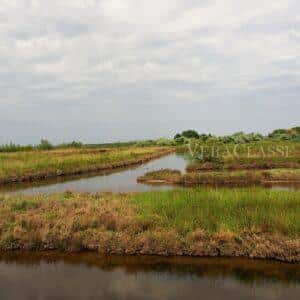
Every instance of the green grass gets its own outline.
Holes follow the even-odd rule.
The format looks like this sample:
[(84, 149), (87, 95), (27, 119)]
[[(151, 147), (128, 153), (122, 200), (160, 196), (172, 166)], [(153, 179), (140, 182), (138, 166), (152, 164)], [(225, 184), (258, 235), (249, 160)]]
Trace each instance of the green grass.
[[(255, 142), (247, 144), (230, 144), (226, 145), (218, 143), (194, 143), (191, 147), (194, 153), (194, 160), (191, 156), (191, 162), (190, 169), (197, 169), (197, 167), (201, 169), (201, 165), (206, 162), (210, 162), (211, 168), (220, 169), (259, 168), (276, 168), (280, 167), (299, 168), (300, 164), (300, 142), (264, 141), (260, 142)], [(212, 161), (197, 159), (197, 155), (201, 157), (202, 152), (207, 156), (212, 156), (212, 158), (218, 158), (216, 162)], [(185, 151), (189, 153), (186, 146)], [(183, 150), (184, 146), (180, 148)]]
[(161, 170), (149, 172), (138, 178), (138, 182), (153, 183), (156, 181), (166, 184), (176, 184), (184, 186), (211, 185), (241, 185), (245, 186), (256, 185), (261, 185), (269, 183), (300, 183), (300, 169), (277, 169), (259, 170), (255, 169), (251, 170), (246, 170), (230, 171), (226, 170), (208, 171), (195, 171), (182, 174), (179, 171), (167, 169), (163, 169)]
[(112, 254), (222, 256), (236, 256), (277, 259), (290, 262), (300, 262), (299, 244), (300, 240), (300, 192), (275, 191), (260, 189), (202, 189), (181, 189), (165, 192), (151, 192), (142, 194), (76, 193), (69, 192), (50, 195), (20, 196), (0, 196), (0, 250), (41, 250), (58, 249), (64, 251), (77, 251), (88, 250)]
[(146, 182), (157, 181), (161, 181), (161, 180), (165, 182), (166, 181), (170, 183), (175, 183), (179, 181), (181, 177), (181, 172), (177, 170), (167, 169), (160, 169), (162, 170), (148, 172), (142, 176), (141, 176), (137, 178), (138, 182)]
[(273, 234), (276, 233), (286, 235), (293, 237), (300, 235), (300, 192), (295, 192), (277, 191), (260, 188), (232, 189), (214, 189), (200, 188), (198, 189), (181, 189), (173, 191), (153, 192), (135, 195), (132, 201), (138, 208), (138, 213), (141, 218), (147, 220), (155, 220), (156, 227), (171, 229), (175, 229), (183, 234), (194, 231), (198, 228), (211, 232), (226, 231), (230, 231), (234, 233), (240, 233), (243, 231), (260, 231)]
[[(76, 141), (75, 141), (68, 143), (63, 143), (56, 145), (51, 144), (50, 142), (46, 140), (42, 140), (40, 144), (34, 145), (21, 145), (12, 143), (12, 142), (8, 144), (0, 145), (0, 152), (9, 153), (15, 152), (34, 151), (44, 150), (61, 149), (76, 148), (85, 149), (98, 148), (96, 149), (103, 148), (118, 148), (134, 146), (138, 143), (136, 141), (126, 142), (105, 143), (99, 144), (84, 144), (80, 142)], [(156, 144), (154, 140), (153, 142), (148, 145), (149, 146), (155, 146)]]
[(98, 168), (110, 164), (116, 164), (135, 160), (146, 157), (150, 155), (160, 153), (166, 150), (166, 148), (158, 147), (144, 147), (142, 148), (136, 147), (123, 148), (89, 149), (59, 149), (48, 151), (14, 152), (16, 153), (0, 153), (0, 181), (15, 177), (28, 176), (34, 176), (39, 174), (54, 175), (58, 172), (66, 174), (76, 171), (85, 171), (94, 168)]

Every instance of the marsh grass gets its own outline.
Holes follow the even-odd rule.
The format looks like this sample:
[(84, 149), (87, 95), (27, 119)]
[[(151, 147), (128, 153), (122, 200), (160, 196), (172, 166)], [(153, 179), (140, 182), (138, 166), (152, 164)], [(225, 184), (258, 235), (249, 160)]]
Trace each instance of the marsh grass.
[(300, 205), (299, 192), (271, 191), (260, 189), (203, 189), (182, 189), (166, 192), (155, 192), (139, 194), (123, 194), (101, 193), (96, 194), (67, 192), (53, 195), (20, 196), (0, 196), (0, 250), (50, 250), (75, 251), (88, 250), (114, 254), (129, 254), (215, 256), (237, 256), (278, 259), (283, 261), (300, 262), (300, 217)]
[(300, 169), (272, 169), (270, 170), (256, 170), (222, 171), (190, 172), (181, 176), (179, 183), (185, 185), (210, 184), (217, 184), (224, 185), (231, 184), (252, 185), (256, 184), (258, 185), (267, 183), (288, 182), (286, 183), (300, 182)]
[(157, 182), (162, 181), (165, 183), (166, 181), (170, 183), (175, 183), (179, 181), (181, 177), (181, 173), (179, 170), (165, 169), (160, 169), (162, 170), (148, 172), (144, 175), (137, 178), (137, 181), (140, 182)]
[(66, 174), (79, 171), (84, 171), (95, 168), (95, 169), (116, 164), (129, 162), (144, 158), (150, 155), (162, 153), (167, 150), (166, 148), (158, 147), (146, 147), (148, 148), (128, 147), (130, 148), (86, 149), (63, 149), (47, 151), (15, 152), (17, 153), (0, 153), (0, 181), (12, 178), (29, 177), (31, 176), (46, 175)]
[(231, 171), (227, 170), (209, 171), (195, 171), (184, 174), (177, 170), (164, 169), (156, 171), (149, 172), (139, 177), (136, 181), (150, 184), (154, 183), (171, 184), (175, 184), (183, 186), (215, 185), (230, 186), (235, 185), (240, 186), (261, 185), (273, 183), (300, 183), (300, 169), (272, 169), (262, 170), (258, 169), (252, 170), (239, 170)]
[(133, 203), (137, 205), (140, 218), (148, 220), (153, 218), (157, 227), (175, 229), (183, 234), (194, 231), (198, 228), (214, 233), (220, 231), (229, 231), (235, 233), (239, 233), (246, 231), (261, 232), (286, 235), (292, 237), (300, 236), (300, 192), (273, 191), (261, 188), (227, 189), (221, 189), (195, 188), (193, 189), (180, 189), (172, 191), (154, 192), (145, 193), (134, 196)]
[[(197, 160), (191, 158), (191, 163), (187, 169), (188, 171), (203, 170), (223, 170), (227, 169), (231, 170), (240, 169), (260, 169), (283, 168), (300, 168), (300, 142), (295, 142), (263, 141), (246, 144), (240, 144), (236, 145), (232, 144), (226, 145), (218, 143), (205, 143), (195, 144), (192, 148), (194, 152), (192, 156), (197, 156), (197, 152), (201, 154), (203, 150), (211, 155), (218, 157), (220, 161), (216, 163)], [(187, 146), (185, 150), (187, 152)]]

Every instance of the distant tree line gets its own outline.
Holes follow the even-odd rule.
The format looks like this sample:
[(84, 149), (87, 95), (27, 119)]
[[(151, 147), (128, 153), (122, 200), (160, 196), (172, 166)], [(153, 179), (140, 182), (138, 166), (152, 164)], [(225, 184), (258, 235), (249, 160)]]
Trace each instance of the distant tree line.
[(186, 130), (180, 133), (177, 133), (172, 139), (164, 138), (160, 138), (156, 140), (148, 140), (124, 142), (93, 144), (87, 144), (77, 141), (73, 141), (69, 143), (65, 143), (54, 145), (46, 139), (42, 139), (38, 145), (20, 145), (12, 143), (0, 146), (0, 152), (14, 152), (23, 151), (46, 150), (69, 148), (115, 148), (133, 146), (145, 147), (150, 146), (170, 146), (183, 145), (188, 143), (192, 140), (196, 140), (202, 142), (220, 143), (229, 144), (240, 144), (260, 141), (264, 140), (285, 141), (300, 141), (300, 127), (294, 127), (289, 129), (277, 129), (266, 136), (264, 136), (258, 133), (250, 133), (238, 132), (231, 135), (219, 136), (208, 134), (199, 133), (193, 129)]
[(237, 144), (255, 142), (265, 140), (288, 141), (300, 141), (300, 127), (294, 127), (290, 129), (277, 129), (268, 135), (264, 136), (258, 133), (250, 133), (238, 132), (231, 135), (220, 136), (216, 136), (209, 134), (199, 134), (196, 130), (192, 129), (186, 130), (181, 133), (177, 133), (174, 137), (174, 140), (177, 145), (188, 143), (190, 139), (194, 139), (198, 140), (202, 142), (218, 142), (228, 144), (232, 143)]
[(70, 143), (63, 143), (58, 145), (54, 145), (49, 141), (46, 139), (41, 139), (40, 143), (36, 145), (22, 145), (11, 143), (0, 146), (0, 152), (13, 152), (24, 151), (45, 150), (49, 150), (63, 148), (76, 148), (83, 147), (83, 144), (80, 142), (74, 141)]

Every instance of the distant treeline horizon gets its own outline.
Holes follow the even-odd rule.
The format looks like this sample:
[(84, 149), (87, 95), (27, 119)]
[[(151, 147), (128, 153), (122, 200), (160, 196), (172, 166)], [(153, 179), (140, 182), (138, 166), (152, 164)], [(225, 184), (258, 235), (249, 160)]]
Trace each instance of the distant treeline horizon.
[(0, 152), (11, 152), (37, 150), (48, 150), (64, 148), (84, 148), (117, 147), (123, 147), (136, 145), (139, 146), (172, 146), (181, 145), (187, 143), (192, 139), (204, 142), (235, 143), (235, 144), (242, 143), (258, 142), (263, 140), (286, 141), (293, 141), (300, 142), (300, 126), (287, 129), (276, 129), (266, 135), (258, 133), (245, 133), (241, 131), (228, 135), (219, 136), (205, 133), (201, 133), (194, 129), (189, 129), (176, 134), (173, 138), (163, 138), (143, 140), (136, 140), (125, 142), (99, 143), (83, 143), (79, 141), (73, 141), (68, 143), (52, 144), (48, 139), (41, 139), (40, 144), (34, 144), (22, 145), (11, 142), (7, 144), (0, 145)]

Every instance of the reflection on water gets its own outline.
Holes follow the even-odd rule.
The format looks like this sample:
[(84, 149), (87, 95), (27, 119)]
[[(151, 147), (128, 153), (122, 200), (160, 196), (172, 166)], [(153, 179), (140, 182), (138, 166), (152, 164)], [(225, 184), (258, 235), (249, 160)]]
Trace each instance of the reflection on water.
[(143, 175), (147, 172), (157, 170), (164, 168), (177, 169), (185, 173), (187, 162), (182, 155), (176, 154), (173, 154), (148, 162), (142, 165), (124, 169), (115, 170), (111, 172), (106, 171), (96, 175), (82, 176), (84, 175), (63, 178), (59, 178), (49, 181), (41, 182), (38, 184), (31, 183), (27, 184), (15, 184), (11, 186), (1, 187), (0, 192), (4, 192), (8, 194), (19, 193), (29, 194), (52, 193), (63, 192), (67, 190), (71, 190), (81, 192), (99, 192), (103, 191), (120, 192), (130, 192), (135, 191), (139, 192), (153, 190), (171, 189), (171, 186), (153, 186), (137, 183), (137, 177)]
[(137, 257), (99, 256), (91, 253), (83, 254), (61, 254), (53, 253), (39, 254), (12, 253), (0, 255), (0, 300), (13, 299), (73, 299), (132, 299), (231, 299), (287, 299), (291, 300), (300, 298), (300, 265), (261, 261), (257, 260), (253, 261), (241, 259), (170, 258), (152, 257)]
[[(137, 182), (137, 178), (148, 172), (166, 168), (179, 170), (184, 173), (189, 160), (185, 158), (183, 154), (171, 154), (154, 160), (141, 165), (127, 168), (116, 169), (94, 174), (71, 176), (54, 178), (50, 180), (35, 183), (15, 184), (0, 187), (0, 193), (13, 194), (23, 193), (29, 195), (45, 193), (54, 193), (63, 192), (67, 190), (82, 192), (141, 192), (155, 190), (166, 190), (174, 188), (174, 186), (166, 185), (150, 185), (139, 183)], [(287, 184), (274, 186), (270, 185), (266, 185), (265, 187), (283, 190), (299, 190), (300, 186), (299, 185), (292, 185), (287, 183)]]

